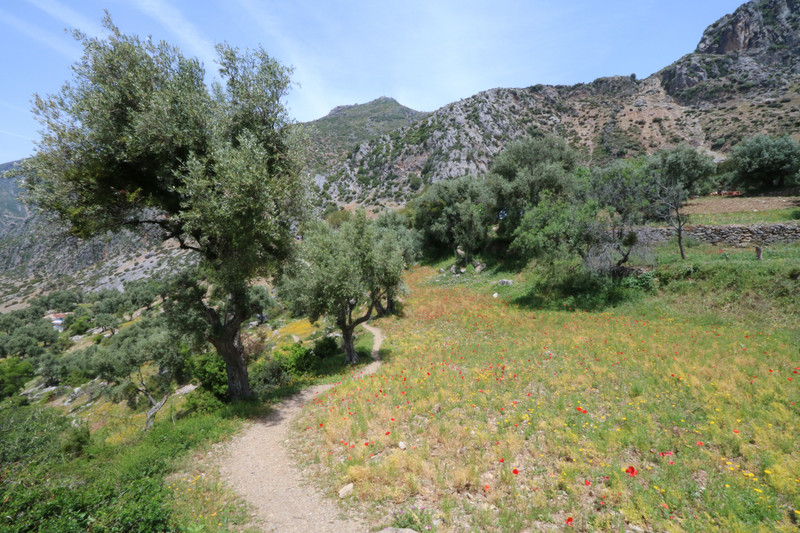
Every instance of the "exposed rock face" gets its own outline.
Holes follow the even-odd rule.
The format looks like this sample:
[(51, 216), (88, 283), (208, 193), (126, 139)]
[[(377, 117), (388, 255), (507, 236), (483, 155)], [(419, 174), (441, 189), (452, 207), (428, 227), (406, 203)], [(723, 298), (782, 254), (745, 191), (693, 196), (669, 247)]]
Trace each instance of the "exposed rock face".
[[(787, 83), (787, 74), (800, 74), (800, 0), (753, 0), (739, 7), (733, 14), (725, 15), (705, 31), (694, 54), (690, 54), (662, 71), (662, 82), (669, 94), (687, 100), (720, 92), (712, 81), (726, 76), (729, 82), (738, 82), (740, 90), (758, 89), (778, 83)], [(687, 90), (704, 84), (711, 90), (688, 92)]]
[(736, 52), (750, 55), (757, 54), (764, 57), (759, 58), (771, 64), (778, 64), (789, 54), (793, 53), (791, 49), (800, 43), (797, 32), (800, 21), (800, 0), (753, 0), (743, 5), (731, 15), (726, 15), (706, 30), (696, 50), (699, 54), (727, 54)]

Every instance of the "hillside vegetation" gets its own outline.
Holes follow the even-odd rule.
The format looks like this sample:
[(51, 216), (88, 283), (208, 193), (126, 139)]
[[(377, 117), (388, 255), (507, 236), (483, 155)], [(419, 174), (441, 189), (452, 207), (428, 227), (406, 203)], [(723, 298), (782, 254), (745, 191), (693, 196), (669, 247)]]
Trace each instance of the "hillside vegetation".
[(382, 97), (367, 103), (336, 107), (325, 117), (304, 124), (310, 143), (310, 155), (308, 163), (312, 171), (323, 172), (333, 164), (343, 159), (349, 150), (361, 143), (413, 124), (425, 117), (427, 113), (416, 111), (401, 105), (394, 98)]

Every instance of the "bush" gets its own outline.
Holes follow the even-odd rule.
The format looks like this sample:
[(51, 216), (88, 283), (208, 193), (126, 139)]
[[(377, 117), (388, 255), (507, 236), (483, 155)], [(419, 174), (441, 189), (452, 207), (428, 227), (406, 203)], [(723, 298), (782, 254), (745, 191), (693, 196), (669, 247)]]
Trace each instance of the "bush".
[(51, 408), (39, 406), (23, 406), (9, 400), (0, 403), (0, 462), (6, 469), (4, 475), (29, 465), (35, 464), (57, 455), (57, 448), (61, 433), (69, 424), (68, 419)]
[(317, 357), (323, 359), (334, 356), (339, 350), (339, 348), (335, 338), (326, 336), (319, 339), (314, 343), (313, 352)]
[(0, 360), (0, 399), (16, 394), (22, 388), (25, 383), (33, 377), (33, 372), (31, 364), (27, 361), (20, 360), (14, 357)]
[(92, 326), (91, 319), (85, 315), (78, 318), (68, 326), (68, 331), (70, 336), (84, 335)]
[(312, 369), (315, 363), (313, 354), (311, 350), (303, 347), (299, 342), (293, 344), (280, 347), (275, 349), (273, 355), (273, 359), (279, 363), (283, 370), (292, 375), (299, 375)]
[(644, 292), (652, 293), (657, 291), (658, 285), (658, 279), (653, 272), (642, 272), (627, 276), (621, 279), (621, 284), (624, 288), (643, 291)]
[(250, 384), (253, 391), (262, 399), (269, 395), (273, 390), (287, 384), (291, 379), (291, 375), (284, 369), (279, 361), (272, 359), (265, 359), (252, 365), (249, 369)]
[(213, 412), (223, 407), (223, 403), (217, 396), (207, 389), (201, 388), (196, 389), (186, 396), (186, 400), (184, 407), (187, 411), (205, 414)]
[(83, 425), (69, 429), (62, 438), (61, 443), (61, 450), (64, 454), (72, 456), (77, 456), (82, 454), (85, 448), (91, 441), (91, 436), (89, 428), (86, 424), (81, 424)]
[(192, 356), (187, 362), (186, 367), (190, 376), (201, 382), (203, 388), (212, 393), (218, 398), (224, 398), (228, 392), (226, 367), (224, 361), (212, 351), (207, 353), (199, 354)]
[(735, 176), (736, 184), (748, 190), (756, 190), (774, 188), (780, 188), (800, 183), (800, 145), (788, 135), (781, 137), (770, 137), (766, 135), (757, 135), (743, 141), (734, 147), (731, 156), (735, 166)]

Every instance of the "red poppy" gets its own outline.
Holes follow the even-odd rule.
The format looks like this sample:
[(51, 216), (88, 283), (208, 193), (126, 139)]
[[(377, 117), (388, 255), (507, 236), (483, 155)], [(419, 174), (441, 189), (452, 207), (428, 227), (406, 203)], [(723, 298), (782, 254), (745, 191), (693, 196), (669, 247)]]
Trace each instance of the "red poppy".
[(591, 482), (589, 480), (585, 480), (585, 485), (587, 486), (591, 486)]
[(504, 461), (504, 458), (502, 458), (498, 461), (501, 463), (505, 462)]
[(627, 470), (626, 471), (631, 477), (635, 477), (638, 473), (638, 472), (633, 466), (629, 466)]
[(567, 525), (572, 526), (573, 524), (573, 519), (572, 517), (568, 517), (565, 522), (566, 522)]
[(514, 475), (518, 475), (519, 471), (516, 468), (512, 470), (512, 472)]

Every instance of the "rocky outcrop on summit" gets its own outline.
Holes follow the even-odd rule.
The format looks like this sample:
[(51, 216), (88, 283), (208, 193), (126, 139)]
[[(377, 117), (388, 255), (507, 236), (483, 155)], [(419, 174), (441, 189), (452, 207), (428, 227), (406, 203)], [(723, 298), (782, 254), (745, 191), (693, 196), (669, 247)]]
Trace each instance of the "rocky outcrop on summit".
[(799, 56), (797, 48), (800, 44), (800, 0), (762, 0), (745, 3), (731, 15), (726, 15), (706, 30), (696, 50), (699, 54), (717, 54), (740, 53), (751, 55), (758, 55), (760, 60), (773, 65), (782, 64), (789, 55)]
[(733, 14), (725, 15), (705, 31), (695, 52), (686, 56), (661, 72), (663, 84), (669, 94), (683, 101), (718, 100), (731, 90), (743, 92), (756, 91), (790, 83), (794, 76), (800, 75), (800, 0), (753, 0), (739, 7)]

